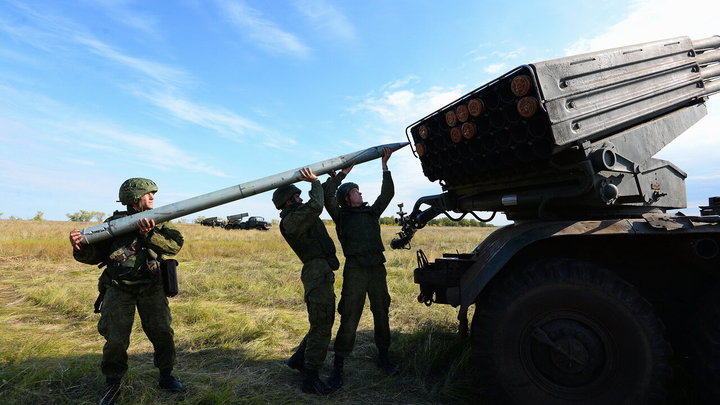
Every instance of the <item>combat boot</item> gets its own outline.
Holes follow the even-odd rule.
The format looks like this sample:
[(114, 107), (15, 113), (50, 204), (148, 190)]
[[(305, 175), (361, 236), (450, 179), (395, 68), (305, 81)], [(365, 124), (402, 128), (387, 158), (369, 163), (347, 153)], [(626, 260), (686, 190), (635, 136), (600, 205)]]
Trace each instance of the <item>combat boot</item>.
[(389, 375), (396, 374), (399, 370), (399, 366), (391, 361), (389, 358), (388, 351), (386, 350), (380, 350), (378, 358), (377, 366), (387, 374)]
[(304, 372), (304, 376), (302, 384), (302, 392), (323, 395), (327, 395), (332, 391), (329, 386), (320, 379), (319, 376), (318, 370), (309, 369), (305, 368)]
[(99, 405), (115, 405), (116, 401), (119, 396), (121, 378), (116, 378), (106, 377), (106, 385), (102, 395), (99, 402)]
[(288, 360), (286, 364), (291, 368), (303, 372), (304, 370), (304, 363), (306, 343), (306, 339), (303, 339), (297, 349), (294, 353)]
[(184, 390), (184, 385), (176, 377), (172, 375), (172, 369), (165, 369), (161, 370), (160, 369), (159, 388), (169, 392), (180, 392)]
[(344, 382), (343, 378), (344, 374), (343, 370), (344, 366), (344, 358), (340, 356), (335, 356), (334, 361), (334, 367), (330, 377), (327, 384), (332, 391), (336, 391), (343, 386)]

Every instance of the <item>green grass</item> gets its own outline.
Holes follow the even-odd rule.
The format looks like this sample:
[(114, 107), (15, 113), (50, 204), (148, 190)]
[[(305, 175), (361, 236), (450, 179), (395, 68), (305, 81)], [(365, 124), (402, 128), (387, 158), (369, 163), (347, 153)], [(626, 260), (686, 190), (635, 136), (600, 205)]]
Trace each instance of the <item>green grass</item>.
[[(392, 354), (403, 366), (400, 374), (388, 377), (374, 366), (376, 351), (373, 341), (371, 313), (367, 307), (360, 324), (355, 351), (347, 360), (345, 388), (325, 398), (300, 393), (300, 374), (288, 368), (284, 363), (306, 332), (308, 326), (299, 273), (301, 265), (277, 231), (231, 231), (180, 224), (186, 243), (179, 256), (180, 295), (170, 299), (178, 356), (176, 373), (190, 389), (181, 398), (157, 390), (157, 371), (152, 364), (152, 349), (136, 317), (129, 353), (129, 371), (123, 383), (121, 403), (140, 404), (164, 404), (183, 399), (183, 404), (412, 403), (447, 403), (476, 402), (478, 392), (469, 376), (468, 343), (456, 339), (455, 309), (437, 304), (428, 308), (416, 301), (418, 290), (411, 277), (416, 262), (415, 250), (387, 251), (388, 282), (393, 301), (391, 306)], [(0, 404), (95, 404), (105, 382), (99, 370), (103, 341), (96, 331), (97, 315), (92, 312), (100, 269), (73, 261), (66, 234), (73, 228), (88, 225), (65, 222), (0, 220)], [(492, 230), (485, 228), (428, 228), (419, 232), (412, 244), (424, 249), (430, 260), (446, 251), (470, 251)], [(383, 240), (390, 241), (397, 227), (383, 227)], [(338, 296), (343, 281), (340, 270), (334, 287)], [(333, 359), (330, 351), (323, 374), (329, 373)]]
[[(346, 362), (346, 386), (326, 398), (300, 393), (301, 376), (284, 364), (309, 327), (299, 274), (301, 265), (275, 227), (268, 232), (229, 230), (179, 224), (187, 242), (178, 256), (181, 294), (170, 299), (178, 354), (176, 373), (189, 388), (183, 396), (165, 394), (157, 390), (157, 371), (152, 364), (152, 346), (144, 335), (137, 316), (129, 350), (129, 372), (123, 381), (122, 404), (168, 404), (182, 400), (184, 404), (354, 404), (358, 403), (401, 404), (428, 404), (483, 403), (484, 393), (473, 376), (468, 342), (456, 337), (456, 311), (447, 305), (426, 306), (417, 302), (418, 288), (413, 282), (413, 270), (416, 266), (416, 249), (421, 248), (431, 261), (447, 252), (469, 252), (494, 229), (490, 228), (449, 228), (427, 227), (416, 234), (412, 250), (386, 251), (389, 290), (391, 294), (392, 356), (402, 364), (401, 373), (387, 377), (374, 366), (376, 351), (373, 341), (372, 316), (367, 306), (359, 327), (356, 347)], [(73, 261), (67, 235), (71, 229), (89, 225), (66, 222), (0, 220), (0, 404), (95, 404), (105, 383), (99, 370), (103, 341), (96, 328), (98, 316), (92, 312), (100, 269)], [(669, 390), (669, 404), (699, 403), (690, 387), (692, 378), (683, 359), (674, 359), (675, 378)], [(398, 227), (382, 227), (383, 241), (390, 241)], [(338, 271), (334, 290), (339, 297), (343, 273)], [(333, 357), (330, 351), (323, 374), (329, 374)], [(334, 332), (340, 323), (337, 317)]]

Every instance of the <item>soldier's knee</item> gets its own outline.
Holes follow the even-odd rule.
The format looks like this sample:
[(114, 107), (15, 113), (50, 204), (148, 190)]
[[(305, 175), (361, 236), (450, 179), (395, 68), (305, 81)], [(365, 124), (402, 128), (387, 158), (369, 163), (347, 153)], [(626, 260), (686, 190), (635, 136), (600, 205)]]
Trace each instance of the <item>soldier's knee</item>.
[(326, 303), (317, 303), (309, 302), (308, 305), (308, 311), (310, 323), (319, 327), (327, 327), (331, 328), (334, 322), (335, 311), (333, 305), (329, 305)]

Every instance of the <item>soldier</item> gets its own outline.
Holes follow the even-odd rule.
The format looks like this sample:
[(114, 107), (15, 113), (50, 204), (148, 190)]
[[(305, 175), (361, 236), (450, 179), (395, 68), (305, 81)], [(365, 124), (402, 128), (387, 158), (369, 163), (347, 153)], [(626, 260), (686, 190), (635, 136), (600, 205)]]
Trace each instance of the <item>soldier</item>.
[[(94, 309), (101, 314), (97, 329), (106, 340), (103, 350), (101, 369), (106, 378), (106, 388), (101, 399), (100, 404), (114, 404), (119, 393), (121, 379), (128, 369), (127, 352), (136, 306), (142, 322), (142, 328), (154, 347), (154, 365), (160, 369), (159, 388), (176, 393), (185, 387), (172, 373), (176, 355), (170, 311), (160, 275), (160, 261), (179, 252), (184, 242), (182, 235), (171, 222), (156, 224), (154, 220), (143, 218), (137, 222), (137, 231), (91, 245), (83, 245), (80, 231), (76, 229), (70, 232), (70, 241), (72, 245), (74, 258), (82, 263), (106, 266), (99, 280), (99, 296)], [(125, 181), (119, 189), (119, 201), (128, 208), (125, 212), (116, 211), (108, 221), (152, 209), (154, 205), (154, 196), (158, 189), (152, 180), (141, 178), (132, 178)]]
[(325, 183), (325, 201), (326, 209), (335, 222), (337, 234), (342, 246), (345, 257), (342, 292), (338, 308), (341, 318), (334, 345), (335, 356), (333, 372), (329, 381), (331, 388), (343, 385), (343, 370), (344, 360), (352, 351), (355, 340), (357, 327), (362, 314), (366, 295), (369, 297), (371, 310), (373, 314), (375, 342), (379, 352), (377, 365), (389, 374), (397, 372), (397, 366), (390, 361), (388, 351), (390, 344), (389, 312), (390, 298), (387, 287), (384, 249), (380, 234), (379, 218), (394, 196), (394, 186), (387, 163), (393, 151), (385, 146), (382, 161), (383, 179), (380, 195), (371, 206), (364, 202), (357, 183), (348, 182), (338, 186), (353, 167), (344, 168), (338, 175), (331, 174), (331, 178)]
[(326, 395), (334, 390), (319, 379), (319, 370), (325, 359), (331, 336), (331, 331), (334, 321), (335, 300), (333, 271), (339, 269), (339, 262), (335, 254), (335, 246), (319, 216), (323, 209), (323, 191), (321, 183), (310, 168), (302, 168), (298, 180), (311, 182), (310, 199), (304, 205), (299, 190), (294, 184), (278, 188), (273, 194), (272, 200), (276, 208), (281, 210), (280, 214), (281, 220), (279, 227), (282, 235), (303, 263), (301, 278), (304, 289), (304, 300), (307, 306), (310, 328), (297, 350), (288, 361), (288, 366), (303, 372), (302, 392)]

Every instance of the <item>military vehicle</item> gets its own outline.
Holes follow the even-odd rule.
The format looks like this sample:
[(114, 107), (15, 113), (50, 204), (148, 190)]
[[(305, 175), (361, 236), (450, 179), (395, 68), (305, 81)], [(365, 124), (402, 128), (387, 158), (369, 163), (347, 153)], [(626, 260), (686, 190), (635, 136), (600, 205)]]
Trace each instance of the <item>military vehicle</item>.
[(238, 229), (247, 230), (251, 229), (264, 230), (269, 230), (271, 226), (270, 222), (265, 222), (264, 217), (258, 216), (253, 216), (249, 217), (246, 221), (242, 221), (243, 218), (248, 217), (248, 213), (244, 213), (240, 214), (234, 215), (227, 217), (227, 223), (224, 229)]
[(720, 198), (714, 197), (698, 216), (667, 212), (686, 207), (685, 173), (672, 163), (652, 156), (707, 114), (706, 99), (720, 90), (720, 36), (695, 41), (681, 37), (535, 63), (516, 68), (410, 125), (406, 132), (427, 179), (440, 183), (443, 193), (419, 198), (408, 215), (400, 210), (401, 233), (390, 244), (395, 248), (408, 247), (415, 232), (441, 213), (458, 220), (468, 214), (487, 221), (475, 212), (503, 212), (513, 223), (495, 231), (471, 252), (446, 254), (431, 261), (418, 249), (414, 277), (420, 288), (419, 302), (455, 305), (462, 314), (475, 304), (471, 327), (473, 362), (492, 399), (498, 403), (533, 404), (662, 404), (673, 371), (670, 359), (686, 359), (700, 391), (708, 403), (720, 403)]
[(203, 226), (218, 227), (223, 228), (225, 225), (225, 221), (221, 220), (223, 219), (218, 219), (218, 217), (210, 217), (202, 220), (200, 223)]
[(248, 217), (249, 213), (240, 213), (242, 214), (231, 215), (226, 217), (227, 219), (227, 229), (240, 229), (239, 225), (242, 221), (243, 218)]

